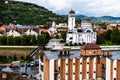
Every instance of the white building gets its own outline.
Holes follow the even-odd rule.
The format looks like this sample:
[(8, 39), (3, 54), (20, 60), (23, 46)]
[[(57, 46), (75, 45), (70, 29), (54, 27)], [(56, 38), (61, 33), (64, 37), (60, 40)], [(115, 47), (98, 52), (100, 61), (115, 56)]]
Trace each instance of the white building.
[(57, 33), (56, 24), (55, 22), (52, 22), (52, 27), (48, 28), (50, 29), (48, 30), (53, 32), (53, 34)]
[(9, 30), (7, 33), (7, 36), (21, 36), (21, 34), (15, 30), (11, 30), (13, 29)]
[(68, 28), (66, 40), (66, 43), (73, 43), (71, 44), (78, 43), (76, 44), (81, 43), (81, 44), (86, 43), (95, 43), (97, 38), (96, 35), (96, 31), (93, 29), (90, 19), (86, 18), (81, 21), (81, 27), (76, 27), (75, 24), (75, 13), (72, 9), (69, 13), (68, 18)]

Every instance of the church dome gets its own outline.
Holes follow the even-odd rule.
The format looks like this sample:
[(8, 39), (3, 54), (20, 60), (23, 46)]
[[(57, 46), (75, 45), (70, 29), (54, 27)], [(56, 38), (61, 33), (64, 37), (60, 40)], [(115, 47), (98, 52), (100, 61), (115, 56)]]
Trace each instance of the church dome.
[(72, 10), (68, 13), (71, 14), (75, 14), (75, 11)]

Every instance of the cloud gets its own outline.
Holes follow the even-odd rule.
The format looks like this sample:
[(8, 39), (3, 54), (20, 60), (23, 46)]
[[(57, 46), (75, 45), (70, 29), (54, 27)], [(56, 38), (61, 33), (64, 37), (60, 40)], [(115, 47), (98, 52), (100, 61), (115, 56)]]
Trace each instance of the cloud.
[(119, 6), (120, 0), (20, 0), (18, 1), (22, 1), (34, 3), (38, 5), (43, 6), (52, 11), (59, 14), (67, 14), (70, 9), (71, 9), (75, 10), (77, 14), (82, 14), (90, 16), (102, 16), (106, 15), (111, 16), (120, 16), (120, 4)]

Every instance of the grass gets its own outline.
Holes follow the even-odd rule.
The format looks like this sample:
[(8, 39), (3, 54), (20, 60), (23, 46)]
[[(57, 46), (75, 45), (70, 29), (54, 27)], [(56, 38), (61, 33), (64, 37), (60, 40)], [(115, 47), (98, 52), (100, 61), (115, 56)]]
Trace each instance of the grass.
[(0, 47), (0, 51), (1, 49), (4, 50), (34, 50), (36, 48), (25, 48), (17, 47), (19, 48), (11, 47)]

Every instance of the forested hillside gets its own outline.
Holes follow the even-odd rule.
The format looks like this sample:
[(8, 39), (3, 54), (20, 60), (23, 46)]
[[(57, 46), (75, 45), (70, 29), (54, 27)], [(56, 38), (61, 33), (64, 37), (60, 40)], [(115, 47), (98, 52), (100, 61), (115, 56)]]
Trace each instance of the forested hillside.
[(30, 25), (46, 25), (46, 26), (50, 24), (51, 24), (52, 21), (56, 21), (56, 23), (63, 22), (67, 22), (67, 17), (64, 17), (56, 14), (43, 7), (39, 6), (35, 4), (28, 3), (15, 1), (8, 1), (8, 3), (5, 3), (1, 0), (0, 1), (0, 22), (2, 22), (4, 24), (14, 23), (15, 24)]

